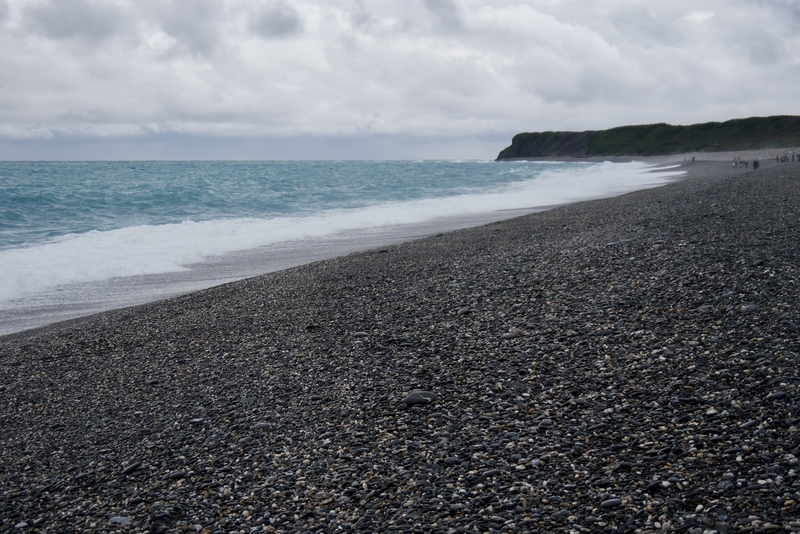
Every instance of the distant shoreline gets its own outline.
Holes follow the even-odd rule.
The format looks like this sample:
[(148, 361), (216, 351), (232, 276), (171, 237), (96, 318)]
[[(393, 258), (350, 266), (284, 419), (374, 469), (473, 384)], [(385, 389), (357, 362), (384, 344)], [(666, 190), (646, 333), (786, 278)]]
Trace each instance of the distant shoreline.
[[(800, 148), (747, 150), (709, 153), (703, 152), (692, 152), (679, 154), (648, 156), (592, 156), (526, 157), (502, 159), (495, 160), (499, 163), (521, 161), (542, 162), (546, 161), (561, 162), (576, 162), (599, 163), (603, 162), (622, 163), (637, 161), (661, 167), (672, 165), (678, 165), (682, 171), (686, 172), (685, 176), (676, 177), (675, 180), (725, 174), (734, 175), (745, 173), (753, 170), (752, 161), (759, 160), (761, 169), (777, 166), (790, 165), (800, 165), (800, 157), (795, 162), (781, 163), (776, 162), (776, 156), (795, 153), (800, 155)], [(747, 167), (740, 166), (732, 167), (733, 161), (737, 160), (750, 163)]]
[(736, 157), (744, 161), (758, 159), (768, 164), (770, 159), (775, 163), (775, 157), (787, 154), (800, 154), (800, 146), (791, 148), (783, 148), (748, 150), (740, 150), (713, 152), (690, 152), (675, 154), (645, 156), (641, 155), (595, 156), (546, 156), (506, 158), (494, 160), (499, 163), (513, 161), (544, 161), (587, 162), (600, 162), (607, 161), (618, 163), (637, 161), (656, 164), (691, 162), (693, 157), (697, 161), (720, 162), (732, 162)]

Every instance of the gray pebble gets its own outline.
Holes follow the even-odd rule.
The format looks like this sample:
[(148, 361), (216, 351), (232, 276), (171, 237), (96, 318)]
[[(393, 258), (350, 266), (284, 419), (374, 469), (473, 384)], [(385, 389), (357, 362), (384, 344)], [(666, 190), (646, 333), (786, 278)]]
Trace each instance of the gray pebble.
[(502, 473), (502, 471), (498, 469), (493, 469), (485, 471), (476, 479), (476, 484), (481, 483), (486, 480), (486, 479), (491, 477), (496, 476)]
[(402, 402), (409, 406), (427, 404), (438, 400), (438, 395), (432, 392), (428, 391), (415, 391), (410, 394), (404, 398)]
[(724, 493), (725, 492), (733, 490), (735, 486), (733, 482), (729, 480), (723, 480), (717, 484), (717, 490)]
[(134, 472), (140, 468), (142, 464), (142, 462), (133, 462), (135, 463), (129, 465), (123, 469), (121, 473), (122, 475), (126, 475), (130, 474)]
[(621, 505), (622, 503), (621, 499), (617, 498), (613, 498), (606, 500), (601, 503), (601, 507), (606, 509), (615, 507)]

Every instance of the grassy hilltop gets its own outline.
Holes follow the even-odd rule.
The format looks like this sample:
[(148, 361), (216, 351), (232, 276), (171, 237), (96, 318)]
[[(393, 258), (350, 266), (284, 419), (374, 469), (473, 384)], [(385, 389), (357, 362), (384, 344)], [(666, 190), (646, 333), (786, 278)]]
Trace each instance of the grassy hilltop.
[(713, 122), (684, 126), (675, 126), (663, 123), (647, 125), (623, 126), (601, 131), (569, 132), (540, 132), (522, 133), (515, 135), (510, 146), (500, 152), (497, 159), (558, 156), (662, 155), (700, 151), (712, 152), (769, 148), (800, 147), (800, 116), (772, 116), (730, 120), (725, 122)]

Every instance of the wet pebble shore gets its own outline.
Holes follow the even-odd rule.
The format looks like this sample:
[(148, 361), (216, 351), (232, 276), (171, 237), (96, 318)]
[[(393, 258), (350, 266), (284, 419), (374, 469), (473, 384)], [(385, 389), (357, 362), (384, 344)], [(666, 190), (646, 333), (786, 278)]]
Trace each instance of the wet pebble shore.
[(572, 205), (521, 218), (304, 266), (147, 305), (0, 338), (0, 531), (7, 532), (685, 532), (693, 534), (800, 531), (799, 399), (800, 377), (800, 170), (787, 165), (737, 176), (693, 179), (619, 197)]

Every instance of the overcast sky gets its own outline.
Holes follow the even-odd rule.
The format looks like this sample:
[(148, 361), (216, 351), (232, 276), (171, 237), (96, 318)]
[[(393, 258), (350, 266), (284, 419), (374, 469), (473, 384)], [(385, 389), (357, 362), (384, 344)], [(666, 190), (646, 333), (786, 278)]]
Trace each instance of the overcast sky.
[(515, 0), (0, 0), (0, 159), (315, 159), (492, 158), (520, 131), (601, 129), (620, 125), (661, 122), (684, 124), (761, 115), (800, 114), (800, 0)]

